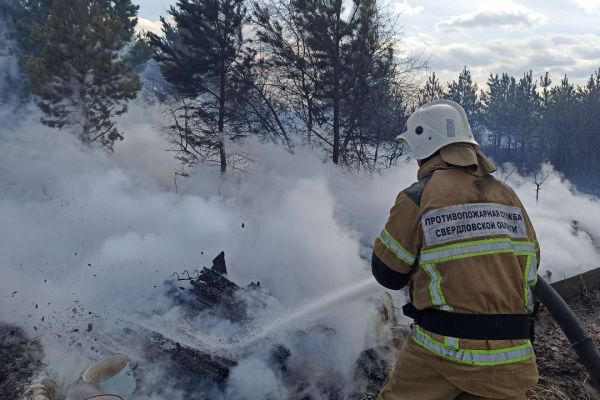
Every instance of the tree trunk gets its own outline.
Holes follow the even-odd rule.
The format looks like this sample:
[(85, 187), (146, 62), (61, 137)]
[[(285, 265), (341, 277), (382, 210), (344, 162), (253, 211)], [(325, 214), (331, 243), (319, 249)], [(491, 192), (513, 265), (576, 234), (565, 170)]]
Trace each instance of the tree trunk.
[(86, 100), (87, 95), (85, 85), (85, 75), (81, 83), (81, 87), (79, 91), (79, 101), (81, 102), (82, 124), (82, 131), (80, 139), (83, 141), (81, 142), (91, 146), (92, 140), (90, 133), (90, 121), (88, 109), (87, 105)]
[(373, 169), (377, 170), (377, 162), (379, 155), (380, 140), (380, 136), (378, 135), (376, 138), (376, 143), (374, 156), (373, 161)]
[(224, 125), (225, 109), (225, 98), (226, 76), (226, 72), (223, 64), (221, 70), (220, 82), (219, 105), (218, 129), (219, 135), (219, 143), (220, 163), (220, 167), (221, 173), (223, 176), (226, 172), (227, 166), (226, 160), (225, 139)]
[(340, 152), (342, 156), (342, 158), (345, 164), (348, 164), (347, 156), (348, 152), (348, 146), (353, 137), (355, 130), (356, 125), (355, 125), (353, 121), (349, 127), (348, 125), (345, 131), (346, 135), (342, 144), (341, 145)]
[(307, 82), (306, 73), (302, 70), (301, 78), (302, 90), (302, 95), (306, 101), (307, 113), (307, 143), (312, 143), (313, 121), (313, 110), (314, 106), (311, 97), (311, 92), (308, 86)]
[(307, 129), (308, 133), (307, 140), (310, 145), (312, 142), (312, 133), (314, 128), (313, 127), (314, 123), (313, 122), (313, 115), (312, 111), (313, 107), (312, 102), (309, 98), (308, 103), (308, 116)]
[(332, 156), (334, 164), (339, 164), (340, 146), (340, 99), (341, 95), (340, 90), (340, 78), (339, 45), (339, 41), (336, 44), (336, 52), (334, 56), (334, 66), (333, 108), (333, 147)]
[(271, 101), (267, 96), (264, 91), (257, 86), (258, 85), (253, 85), (255, 89), (259, 94), (271, 113), (280, 131), (282, 136), (286, 142), (287, 146), (291, 148), (291, 143), (284, 126), (281, 120), (278, 115), (278, 113), (275, 109)]

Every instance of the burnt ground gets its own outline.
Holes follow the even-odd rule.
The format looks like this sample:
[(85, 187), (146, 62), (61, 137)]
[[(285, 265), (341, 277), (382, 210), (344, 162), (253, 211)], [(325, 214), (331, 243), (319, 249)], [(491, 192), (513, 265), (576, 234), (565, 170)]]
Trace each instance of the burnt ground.
[(25, 336), (22, 330), (18, 327), (2, 324), (0, 321), (0, 399), (11, 399), (16, 398), (15, 394), (23, 394), (31, 383), (32, 379), (39, 369), (39, 364), (35, 362), (27, 355), (26, 348), (30, 346), (30, 342)]
[[(583, 366), (579, 363), (576, 355), (565, 336), (550, 315), (543, 309), (538, 316), (536, 326), (536, 340), (534, 344), (536, 352), (540, 374), (539, 384), (529, 393), (528, 400), (559, 400), (570, 399), (577, 400), (600, 399), (600, 395), (592, 387), (587, 373)], [(597, 348), (600, 348), (600, 289), (586, 291), (568, 303), (585, 327), (588, 334), (593, 340)]]
[[(537, 318), (535, 347), (540, 373), (540, 380), (538, 385), (528, 393), (528, 400), (581, 400), (600, 399), (598, 394), (591, 385), (588, 374), (578, 361), (577, 357), (560, 329), (548, 313), (543, 308)], [(18, 327), (5, 325), (0, 322), (0, 399), (20, 399), (35, 379), (41, 367), (39, 361), (34, 361), (30, 357), (32, 343)], [(374, 400), (391, 366), (390, 356), (393, 352), (393, 347), (384, 346), (380, 348), (365, 350), (356, 365), (355, 381), (358, 387), (349, 400)], [(195, 377), (211, 375), (205, 371), (218, 371), (216, 382), (226, 379), (232, 363), (218, 362), (218, 368), (214, 368), (215, 358), (209, 355), (197, 354), (180, 346), (166, 346), (166, 350), (158, 347), (147, 350), (148, 354), (155, 354), (161, 359), (171, 359), (176, 364), (199, 366)], [(584, 325), (598, 348), (600, 348), (600, 290), (586, 291), (569, 303)], [(310, 376), (305, 377), (306, 383), (290, 370), (289, 383), (296, 382), (298, 387), (291, 391), (294, 399), (316, 399), (311, 396), (303, 395), (303, 385), (310, 383)], [(343, 399), (336, 388), (326, 387), (327, 382), (317, 382), (318, 385), (326, 385), (320, 390), (323, 396), (319, 399)], [(288, 355), (286, 348), (275, 350), (276, 355), (283, 350), (284, 356), (279, 357), (284, 365)], [(42, 349), (37, 349), (37, 354), (42, 354)]]

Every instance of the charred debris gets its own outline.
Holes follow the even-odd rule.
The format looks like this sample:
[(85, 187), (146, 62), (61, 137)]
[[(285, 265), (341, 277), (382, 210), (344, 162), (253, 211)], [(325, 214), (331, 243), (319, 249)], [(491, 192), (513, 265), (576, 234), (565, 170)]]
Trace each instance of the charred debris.
[[(182, 274), (176, 273), (172, 275), (174, 280), (166, 281), (168, 294), (175, 299), (177, 303), (186, 309), (191, 316), (204, 312), (208, 312), (236, 323), (242, 322), (247, 319), (247, 301), (249, 297), (259, 302), (261, 297), (265, 298), (269, 296), (267, 292), (261, 289), (260, 282), (252, 282), (246, 287), (242, 288), (227, 278), (227, 270), (224, 252), (221, 252), (213, 261), (212, 267), (195, 270), (191, 273), (185, 269)], [(183, 286), (188, 282), (191, 287)]]
[[(109, 335), (102, 331), (102, 323), (95, 322), (93, 330), (85, 329), (87, 322), (83, 322), (84, 329), (74, 329), (69, 343), (84, 348), (93, 344), (98, 357), (115, 352), (128, 351), (136, 365), (134, 371), (138, 387), (135, 398), (149, 396), (168, 398), (170, 393), (177, 392), (188, 400), (205, 400), (225, 397), (224, 393), (230, 373), (247, 353), (241, 352), (229, 354), (207, 348), (201, 349), (174, 340), (159, 332), (134, 324), (121, 325), (117, 333), (112, 329)], [(277, 301), (257, 281), (243, 287), (228, 279), (225, 255), (222, 251), (214, 260), (211, 268), (175, 273), (164, 284), (165, 291), (190, 319), (208, 315), (240, 325), (253, 323), (248, 311), (250, 307), (266, 306), (271, 301)], [(385, 379), (395, 356), (395, 348), (391, 345), (365, 350), (356, 363), (353, 393), (348, 397), (348, 388), (341, 386), (341, 382), (328, 374), (322, 373), (315, 376), (311, 370), (289, 364), (294, 354), (291, 349), (273, 339), (266, 338), (252, 347), (260, 346), (267, 354), (268, 364), (279, 376), (293, 400), (344, 399), (360, 400), (373, 398)], [(37, 338), (30, 340), (19, 328), (3, 325), (0, 321), (0, 399), (13, 400), (33, 400), (32, 387), (39, 386), (45, 375), (45, 368), (43, 350)], [(289, 334), (301, 341), (313, 334), (336, 335), (333, 329), (319, 325), (295, 330)], [(168, 372), (168, 385), (157, 384), (153, 380), (156, 375), (155, 367)], [(114, 347), (115, 336), (119, 336), (126, 347)], [(28, 347), (37, 346), (38, 357), (31, 357)], [(64, 394), (55, 399), (64, 399)]]
[[(206, 400), (224, 397), (224, 391), (231, 373), (241, 360), (243, 354), (226, 354), (206, 348), (202, 350), (179, 342), (153, 330), (133, 325), (121, 327), (120, 335), (127, 337), (127, 350), (137, 355), (135, 377), (139, 384), (136, 396), (150, 395), (167, 398), (174, 389), (190, 400)], [(408, 334), (406, 330), (396, 330), (390, 343), (364, 350), (354, 366), (354, 386), (348, 396), (348, 388), (342, 388), (337, 380), (327, 374), (316, 374), (291, 362), (294, 357), (293, 350), (274, 340), (266, 340), (258, 344), (268, 353), (269, 365), (276, 370), (289, 394), (286, 400), (342, 400), (367, 400), (375, 398), (391, 367), (403, 335)], [(257, 281), (243, 288), (228, 278), (224, 252), (213, 260), (213, 267), (173, 275), (172, 279), (165, 282), (165, 290), (177, 305), (181, 307), (189, 318), (207, 314), (241, 325), (252, 322), (249, 308), (275, 300)], [(551, 317), (542, 309), (537, 318), (537, 339), (534, 344), (540, 372), (540, 383), (528, 393), (528, 400), (599, 399), (585, 370), (578, 362), (565, 337)], [(0, 323), (0, 398), (10, 400), (31, 399), (31, 386), (40, 380), (43, 367), (43, 347), (34, 339), (27, 338), (20, 328)], [(580, 277), (569, 282), (563, 281), (554, 285), (580, 318), (596, 344), (600, 344), (600, 289), (580, 288), (577, 284), (585, 279)], [(80, 335), (77, 344), (81, 346), (86, 334), (100, 353), (118, 350), (101, 342), (102, 324), (94, 325), (93, 331), (82, 329), (72, 335)], [(336, 335), (334, 330), (322, 326), (311, 326), (291, 333), (300, 338), (315, 334)], [(153, 370), (156, 366), (169, 371), (169, 391), (153, 380)]]
[[(252, 323), (248, 311), (249, 307), (266, 307), (272, 296), (261, 285), (259, 281), (251, 283), (245, 287), (241, 287), (228, 278), (224, 251), (213, 260), (213, 267), (172, 275), (176, 279), (168, 282), (168, 292), (187, 312), (190, 318), (205, 312), (241, 325)], [(293, 400), (311, 400), (324, 399), (335, 400), (348, 398), (347, 391), (337, 385), (331, 377), (316, 378), (307, 373), (299, 373), (288, 365), (288, 361), (293, 354), (291, 349), (280, 343), (265, 340), (261, 345), (270, 349), (269, 364), (275, 367), (285, 382)], [(181, 372), (184, 383), (179, 388), (184, 391), (191, 388), (187, 383), (207, 379), (222, 388), (226, 381), (232, 368), (237, 365), (238, 359), (217, 357), (175, 343), (175, 348), (162, 355), (163, 350), (158, 350), (158, 358), (169, 357)], [(355, 366), (355, 386), (351, 399), (360, 400), (373, 398), (384, 381), (394, 359), (395, 348), (391, 345), (364, 350)], [(309, 335), (314, 330), (319, 330), (321, 334), (335, 335), (335, 331), (328, 327), (318, 326), (303, 330), (298, 330), (292, 334), (299, 337)], [(185, 395), (192, 399), (199, 394), (191, 390)], [(164, 337), (159, 340), (168, 346), (157, 346), (163, 349), (171, 346)], [(158, 348), (154, 347), (146, 349), (150, 354)], [(182, 286), (187, 280), (189, 287)], [(157, 343), (156, 337), (150, 342)]]

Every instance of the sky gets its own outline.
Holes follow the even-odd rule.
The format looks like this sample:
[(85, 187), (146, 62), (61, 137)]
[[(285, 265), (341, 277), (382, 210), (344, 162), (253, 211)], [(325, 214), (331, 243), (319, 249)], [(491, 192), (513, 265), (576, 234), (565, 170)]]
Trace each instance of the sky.
[[(497, 73), (505, 72), (518, 76), (531, 69), (537, 78), (547, 71), (557, 84), (565, 73), (575, 83), (584, 84), (592, 73), (600, 68), (600, 0), (509, 0), (497, 1), (445, 0), (391, 0), (388, 5), (394, 13), (398, 13), (403, 36), (399, 49), (407, 55), (419, 55), (428, 61), (429, 70), (437, 73), (443, 82), (454, 81), (464, 66), (468, 66), (479, 84), (485, 83), (490, 72)], [(176, 0), (138, 0), (141, 29), (161, 29), (158, 20)]]

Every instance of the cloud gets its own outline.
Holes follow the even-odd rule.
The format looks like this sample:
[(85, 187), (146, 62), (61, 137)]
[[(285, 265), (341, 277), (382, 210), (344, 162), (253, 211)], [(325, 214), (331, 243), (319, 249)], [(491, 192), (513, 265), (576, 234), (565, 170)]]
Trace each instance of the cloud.
[(138, 19), (138, 23), (136, 27), (136, 31), (141, 32), (141, 31), (146, 32), (151, 32), (162, 36), (163, 32), (162, 31), (162, 23), (158, 20), (150, 20), (145, 18), (139, 17)]
[(448, 31), (460, 29), (497, 27), (518, 28), (534, 26), (540, 25), (545, 23), (547, 19), (544, 15), (538, 13), (528, 8), (508, 0), (507, 2), (489, 2), (484, 4), (476, 11), (469, 13), (452, 17), (446, 20), (440, 22), (435, 26), (442, 31)]
[(408, 0), (403, 0), (402, 2), (398, 2), (394, 3), (393, 7), (395, 11), (405, 16), (415, 16), (420, 14), (424, 11), (424, 7), (420, 5), (416, 6), (414, 6), (408, 3)]
[(600, 13), (600, 0), (573, 0), (573, 2), (583, 9), (588, 13), (592, 14), (593, 13)]
[(600, 65), (600, 35), (592, 34), (557, 34), (533, 35), (526, 38), (517, 37), (492, 39), (468, 43), (459, 42), (447, 43), (432, 35), (421, 34), (405, 38), (404, 45), (410, 54), (422, 54), (429, 59), (430, 68), (437, 72), (442, 80), (450, 81), (456, 78), (460, 70), (466, 65), (470, 67), (475, 80), (481, 84), (486, 82), (489, 73), (500, 73), (504, 72), (519, 76), (526, 71), (533, 70), (535, 77), (549, 70), (556, 80), (567, 73), (572, 82), (583, 84)]

